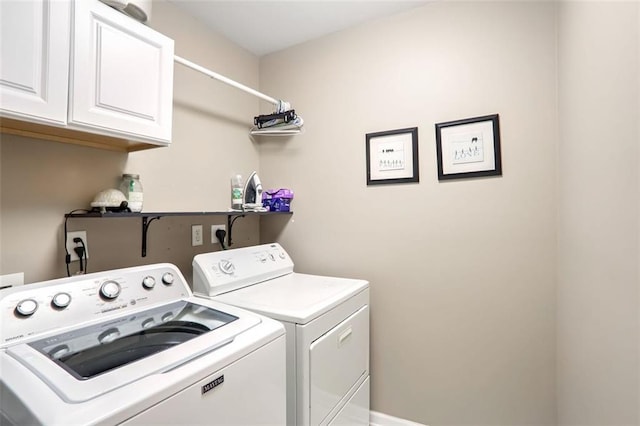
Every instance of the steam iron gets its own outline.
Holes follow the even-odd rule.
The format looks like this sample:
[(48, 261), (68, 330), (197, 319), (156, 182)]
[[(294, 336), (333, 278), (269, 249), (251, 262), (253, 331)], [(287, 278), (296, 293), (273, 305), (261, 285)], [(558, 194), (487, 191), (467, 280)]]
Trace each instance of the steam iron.
[(263, 208), (262, 199), (262, 194), (263, 190), (262, 187), (261, 182), (255, 170), (249, 177), (246, 182), (243, 193), (244, 197), (243, 209), (246, 211), (268, 211), (264, 206)]

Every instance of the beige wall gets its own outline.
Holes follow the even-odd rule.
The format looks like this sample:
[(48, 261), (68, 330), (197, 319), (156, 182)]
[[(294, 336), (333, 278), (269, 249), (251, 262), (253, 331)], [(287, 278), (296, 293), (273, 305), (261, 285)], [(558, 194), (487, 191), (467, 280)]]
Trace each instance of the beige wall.
[(559, 69), (561, 141), (559, 152), (559, 253), (558, 286), (558, 425), (640, 425), (639, 310), (639, 180), (639, 59), (639, 4), (635, 2), (568, 2), (561, 4), (559, 11)]
[[(556, 35), (555, 4), (546, 2), (441, 2), (314, 41), (263, 58), (260, 65), (261, 89), (292, 101), (305, 120), (306, 133), (288, 140), (274, 139), (260, 144), (262, 179), (295, 189), (293, 222), (274, 230), (267, 223), (261, 226), (263, 240), (277, 239), (292, 253), (298, 271), (364, 278), (371, 281), (371, 342), (372, 410), (432, 425), (551, 425), (555, 423), (556, 155), (558, 147), (556, 99)], [(501, 114), (503, 177), (437, 182), (434, 123), (494, 113)], [(365, 186), (365, 133), (415, 126), (419, 128), (420, 184)]]
[[(65, 276), (63, 233), (64, 213), (79, 208), (87, 208), (96, 193), (106, 188), (117, 187), (122, 172), (140, 173), (144, 189), (144, 211), (225, 211), (230, 205), (229, 178), (235, 172), (247, 174), (259, 167), (257, 147), (247, 133), (257, 112), (259, 100), (176, 64), (174, 101), (173, 138), (171, 147), (133, 153), (129, 155), (45, 141), (39, 141), (8, 135), (0, 135), (0, 274), (25, 271), (25, 282), (32, 282)], [(89, 270), (94, 271), (162, 261), (176, 263), (187, 277), (191, 276), (191, 261), (194, 253), (217, 250), (219, 246), (210, 244), (209, 224), (226, 222), (224, 216), (164, 218), (151, 224), (149, 235), (149, 257), (140, 256), (141, 219), (69, 220), (69, 230), (88, 230)], [(177, 54), (251, 86), (258, 86), (258, 58), (207, 29), (194, 18), (188, 16), (170, 2), (154, 1), (151, 26), (174, 39)], [(234, 230), (235, 247), (258, 243), (259, 223), (254, 217), (237, 220)], [(191, 248), (191, 224), (205, 224), (205, 246)]]

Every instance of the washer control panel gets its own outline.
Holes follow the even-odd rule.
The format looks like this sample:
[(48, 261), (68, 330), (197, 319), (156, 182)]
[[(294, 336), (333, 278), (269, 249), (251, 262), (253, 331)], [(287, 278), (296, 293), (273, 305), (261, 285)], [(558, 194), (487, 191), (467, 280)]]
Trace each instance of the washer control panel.
[(79, 322), (86, 322), (135, 309), (160, 303), (167, 303), (192, 295), (189, 286), (176, 266), (169, 264), (155, 264), (76, 276), (0, 290), (0, 346), (30, 338), (46, 331), (75, 325)]
[(213, 296), (227, 292), (293, 272), (293, 262), (284, 249), (277, 243), (260, 245), (202, 254), (195, 256), (193, 262), (193, 284), (194, 292), (198, 295)]

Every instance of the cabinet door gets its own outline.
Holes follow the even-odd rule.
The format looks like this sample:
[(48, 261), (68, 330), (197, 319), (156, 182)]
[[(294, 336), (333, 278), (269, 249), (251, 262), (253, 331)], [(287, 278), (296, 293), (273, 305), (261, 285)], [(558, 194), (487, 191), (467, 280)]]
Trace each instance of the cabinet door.
[(95, 132), (101, 132), (159, 143), (168, 143), (171, 137), (173, 82), (173, 59), (174, 45), (172, 40), (144, 25), (96, 0), (82, 0), (74, 2), (74, 26), (71, 75), (69, 123), (73, 126), (88, 128)]
[(67, 98), (70, 44), (69, 43), (70, 5), (69, 1), (53, 0), (38, 0), (6, 1), (2, 0), (0, 6), (0, 115), (23, 120), (53, 124), (65, 124), (67, 116)]

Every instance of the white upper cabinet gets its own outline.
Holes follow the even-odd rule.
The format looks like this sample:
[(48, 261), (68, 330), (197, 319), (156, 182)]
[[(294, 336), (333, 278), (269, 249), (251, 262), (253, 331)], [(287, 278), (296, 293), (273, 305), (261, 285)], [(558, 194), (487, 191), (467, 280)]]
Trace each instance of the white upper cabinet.
[(67, 122), (67, 106), (69, 59), (70, 7), (69, 2), (56, 0), (41, 0), (37, 1), (0, 1), (0, 113), (4, 116), (24, 120), (63, 125)]
[(1, 132), (111, 149), (128, 151), (168, 145), (171, 139), (172, 121), (174, 41), (97, 0), (0, 0), (0, 128)]
[(121, 133), (125, 136), (148, 138), (153, 141), (169, 142), (171, 137), (173, 85), (174, 41), (96, 0), (79, 0), (74, 3), (73, 46), (71, 58), (71, 80), (69, 102), (69, 125), (86, 127), (98, 132)]

